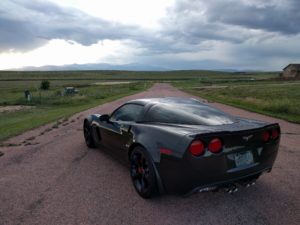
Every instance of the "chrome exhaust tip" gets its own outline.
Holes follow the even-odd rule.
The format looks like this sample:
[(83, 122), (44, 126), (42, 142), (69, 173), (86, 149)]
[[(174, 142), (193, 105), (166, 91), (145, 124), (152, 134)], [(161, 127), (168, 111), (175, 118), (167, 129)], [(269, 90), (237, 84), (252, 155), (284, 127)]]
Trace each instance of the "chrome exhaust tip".
[(228, 185), (225, 189), (225, 192), (229, 193), (227, 194), (232, 194), (238, 191), (238, 187), (234, 184), (232, 184)]
[(200, 193), (205, 192), (216, 191), (217, 189), (217, 187), (215, 186), (211, 186), (213, 187), (208, 187), (202, 188), (197, 191)]
[(252, 181), (243, 182), (239, 183), (240, 185), (245, 187), (248, 188), (251, 186), (253, 186), (257, 183), (256, 182), (255, 180), (250, 180)]

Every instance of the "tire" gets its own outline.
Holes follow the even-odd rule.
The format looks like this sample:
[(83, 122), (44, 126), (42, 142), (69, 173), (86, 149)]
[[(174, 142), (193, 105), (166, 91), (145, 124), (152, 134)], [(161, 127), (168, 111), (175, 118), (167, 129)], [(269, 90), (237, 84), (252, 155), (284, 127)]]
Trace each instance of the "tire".
[(135, 189), (140, 196), (144, 198), (150, 198), (157, 194), (157, 185), (155, 171), (153, 162), (151, 158), (143, 147), (139, 146), (135, 148), (134, 148), (130, 156), (130, 175)]
[(91, 127), (88, 121), (85, 121), (83, 127), (84, 136), (86, 144), (89, 148), (95, 148), (96, 146), (95, 147), (95, 142), (92, 135), (91, 131)]

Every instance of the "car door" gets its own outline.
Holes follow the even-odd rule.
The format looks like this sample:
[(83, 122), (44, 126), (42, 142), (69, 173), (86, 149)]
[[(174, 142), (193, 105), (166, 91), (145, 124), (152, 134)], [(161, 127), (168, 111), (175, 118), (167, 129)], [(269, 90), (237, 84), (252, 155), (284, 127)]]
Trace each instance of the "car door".
[(143, 108), (143, 105), (136, 104), (132, 103), (128, 103), (120, 107), (113, 112), (109, 120), (105, 125), (105, 128), (100, 130), (102, 144), (109, 149), (109, 150), (122, 157), (127, 157), (126, 145), (132, 138), (131, 127), (133, 123), (135, 123), (141, 112)]

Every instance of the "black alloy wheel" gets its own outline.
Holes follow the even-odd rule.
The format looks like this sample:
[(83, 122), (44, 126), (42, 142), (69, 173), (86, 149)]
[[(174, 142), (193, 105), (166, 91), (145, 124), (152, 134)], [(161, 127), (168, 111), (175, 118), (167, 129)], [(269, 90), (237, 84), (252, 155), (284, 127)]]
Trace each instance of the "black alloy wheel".
[(85, 121), (84, 124), (83, 128), (85, 141), (87, 146), (90, 148), (94, 148), (95, 146), (94, 140), (92, 136), (91, 130), (91, 126), (90, 126), (88, 121)]
[(157, 193), (156, 179), (153, 162), (146, 152), (146, 150), (138, 145), (132, 152), (130, 158), (130, 173), (133, 184), (135, 188), (135, 189), (140, 196), (144, 198), (150, 198), (155, 194)]

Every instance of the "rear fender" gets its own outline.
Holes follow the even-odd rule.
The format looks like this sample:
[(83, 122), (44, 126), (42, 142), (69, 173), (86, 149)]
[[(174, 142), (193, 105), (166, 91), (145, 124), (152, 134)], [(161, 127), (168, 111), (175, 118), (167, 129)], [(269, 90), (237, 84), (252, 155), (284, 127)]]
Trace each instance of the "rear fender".
[[(171, 151), (170, 155), (177, 158), (182, 158), (191, 140), (191, 138), (186, 135), (183, 135), (175, 133), (167, 132), (168, 131), (155, 130), (151, 131), (147, 130), (147, 132), (138, 132), (135, 136), (132, 144), (137, 143), (139, 143), (147, 149), (152, 158), (154, 162), (155, 163), (159, 163), (161, 159), (161, 154), (160, 149), (166, 149)], [(145, 129), (150, 129), (149, 127)]]
[[(170, 157), (182, 158), (186, 150), (192, 139), (186, 135), (176, 134), (176, 133), (158, 130), (153, 130), (151, 131), (147, 130), (147, 132), (137, 132), (133, 140), (132, 146), (136, 145), (140, 145), (144, 147), (152, 158), (155, 170), (156, 178), (157, 183), (160, 195), (165, 192), (164, 183), (159, 171), (161, 165), (160, 163), (163, 156), (161, 152), (160, 153), (160, 148), (171, 150)], [(149, 127), (145, 129), (150, 129)]]

